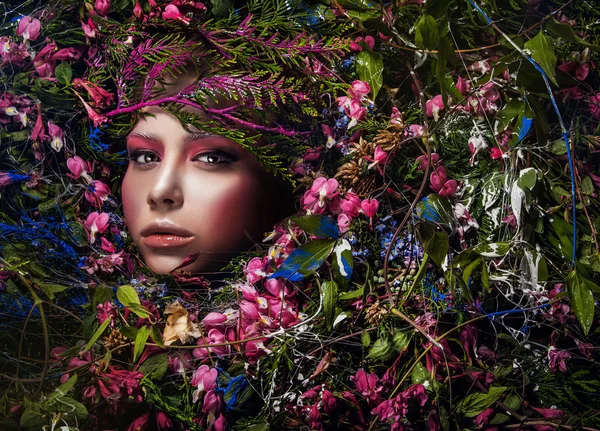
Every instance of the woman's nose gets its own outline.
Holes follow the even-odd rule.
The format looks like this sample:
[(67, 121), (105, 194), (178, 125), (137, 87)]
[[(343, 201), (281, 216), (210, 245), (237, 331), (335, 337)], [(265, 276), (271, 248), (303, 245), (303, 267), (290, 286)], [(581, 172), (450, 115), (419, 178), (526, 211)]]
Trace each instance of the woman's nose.
[(165, 208), (167, 209), (180, 207), (184, 202), (182, 189), (179, 180), (179, 176), (177, 172), (177, 167), (174, 165), (163, 164), (157, 172), (147, 196), (147, 202), (150, 207), (158, 209)]

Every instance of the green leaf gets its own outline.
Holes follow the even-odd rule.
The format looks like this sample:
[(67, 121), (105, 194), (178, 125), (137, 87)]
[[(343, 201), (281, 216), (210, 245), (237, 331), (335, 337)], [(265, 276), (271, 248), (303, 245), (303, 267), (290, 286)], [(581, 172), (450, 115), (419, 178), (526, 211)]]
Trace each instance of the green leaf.
[(92, 289), (92, 305), (93, 309), (96, 309), (97, 305), (113, 300), (113, 289), (105, 285), (99, 285)]
[(320, 240), (314, 240), (304, 244), (294, 250), (282, 264), (277, 271), (270, 275), (269, 278), (282, 277), (294, 282), (300, 281), (320, 268), (323, 263), (331, 253), (337, 240), (322, 239)]
[(68, 85), (71, 81), (72, 77), (72, 70), (70, 65), (65, 62), (61, 62), (55, 69), (55, 75), (58, 82), (64, 85)]
[(77, 373), (74, 373), (66, 382), (62, 384), (54, 390), (54, 392), (49, 395), (46, 402), (51, 402), (58, 398), (63, 397), (74, 387), (77, 380)]
[(429, 50), (434, 50), (438, 47), (439, 41), (439, 36), (438, 25), (434, 17), (424, 13), (415, 24), (415, 43), (419, 48)]
[(582, 39), (575, 34), (573, 27), (566, 23), (560, 23), (553, 18), (547, 22), (546, 27), (549, 31), (562, 38), (567, 41), (577, 43), (587, 47), (591, 50), (598, 52), (600, 52), (600, 46), (592, 44)]
[(547, 150), (556, 155), (562, 155), (567, 153), (566, 148), (565, 141), (561, 138), (548, 143)]
[(140, 305), (140, 301), (137, 293), (133, 287), (129, 285), (123, 285), (118, 288), (117, 293), (117, 299), (126, 307), (130, 307), (130, 305), (135, 304)]
[(411, 374), (412, 383), (415, 384), (422, 384), (426, 381), (430, 379), (431, 376), (428, 370), (419, 361), (414, 368)]
[(145, 347), (148, 338), (149, 332), (148, 327), (145, 325), (138, 329), (135, 341), (134, 353), (133, 362), (136, 362), (139, 357), (143, 351)]
[(371, 342), (371, 338), (370, 335), (368, 331), (363, 331), (361, 335), (361, 342), (364, 348), (370, 347), (369, 346)]
[(139, 317), (142, 318), (148, 318), (150, 315), (149, 311), (146, 308), (139, 304), (131, 304), (128, 308), (135, 314)]
[(162, 379), (168, 368), (169, 360), (168, 355), (163, 353), (151, 357), (145, 360), (140, 366), (138, 370), (139, 372), (143, 373), (146, 378), (153, 380), (158, 380)]
[(419, 233), (422, 241), (424, 250), (438, 266), (442, 265), (447, 255), (449, 247), (449, 238), (447, 233), (443, 230), (438, 228), (434, 223), (426, 222), (421, 222), (417, 227)]
[(394, 354), (394, 350), (392, 345), (388, 336), (377, 339), (370, 350), (366, 358), (382, 361), (389, 359)]
[(537, 181), (537, 172), (535, 168), (527, 168), (520, 171), (519, 178), (517, 181), (518, 186), (523, 189), (527, 189), (531, 190), (534, 188)]
[(478, 415), (485, 410), (493, 405), (493, 403), (497, 401), (507, 388), (505, 387), (498, 387), (490, 386), (488, 393), (473, 393), (467, 396), (460, 402), (458, 404), (456, 408), (457, 412), (461, 413), (465, 416), (470, 418)]
[(62, 292), (69, 288), (69, 286), (65, 286), (57, 284), (49, 283), (38, 283), (41, 288), (48, 297), (48, 298), (52, 300), (56, 296), (53, 294)]
[(322, 284), (323, 294), (323, 308), (327, 327), (331, 328), (335, 319), (336, 306), (338, 299), (338, 286), (336, 282), (332, 281), (327, 281)]
[(337, 238), (340, 236), (340, 232), (336, 222), (332, 218), (320, 215), (309, 215), (305, 216), (298, 216), (290, 217), (290, 220), (308, 234), (321, 238)]
[(42, 430), (47, 423), (47, 421), (44, 416), (39, 412), (30, 407), (27, 407), (22, 415), (20, 419), (20, 425), (25, 428), (37, 431)]
[(338, 298), (340, 300), (345, 300), (358, 298), (362, 296), (363, 296), (364, 290), (364, 286), (358, 289), (339, 293)]
[(368, 49), (365, 49), (356, 56), (356, 70), (360, 80), (367, 82), (370, 86), (372, 91), (372, 98), (374, 101), (383, 84), (383, 60), (380, 55)]
[(396, 330), (392, 338), (392, 346), (398, 353), (402, 353), (407, 350), (408, 347), (412, 338), (412, 331), (402, 331)]
[(160, 347), (164, 349), (166, 347), (165, 346), (162, 339), (162, 335), (159, 328), (155, 325), (152, 325), (150, 331), (150, 337), (151, 335), (153, 341)]
[(352, 248), (348, 240), (344, 239), (340, 239), (334, 248), (332, 258), (332, 268), (334, 272), (334, 278), (342, 290), (346, 290), (350, 282), (353, 270), (353, 263)]
[(594, 316), (594, 297), (592, 292), (583, 278), (575, 268), (567, 278), (567, 290), (570, 302), (574, 312), (585, 334), (587, 335), (591, 327)]
[(82, 353), (88, 351), (94, 344), (104, 332), (112, 320), (108, 317), (100, 326), (93, 335), (86, 345)]
[(594, 190), (593, 182), (589, 176), (585, 176), (581, 182), (581, 190), (584, 194), (589, 195), (593, 194)]
[[(455, 58), (455, 54), (453, 42), (446, 37), (440, 39), (438, 50), (436, 65), (436, 77), (439, 84), (444, 104), (447, 106), (448, 90), (448, 86), (446, 78), (446, 74), (447, 64), (449, 60), (451, 61)], [(457, 100), (461, 100), (463, 95), (461, 95)]]
[(553, 39), (550, 37), (543, 34), (541, 30), (535, 37), (525, 43), (524, 47), (531, 52), (531, 56), (542, 69), (550, 80), (556, 85), (558, 85), (556, 78), (556, 69), (557, 59), (554, 50)]
[(119, 329), (119, 330), (122, 335), (128, 339), (132, 341), (135, 341), (136, 335), (137, 337), (138, 328), (137, 328), (133, 326), (124, 326)]

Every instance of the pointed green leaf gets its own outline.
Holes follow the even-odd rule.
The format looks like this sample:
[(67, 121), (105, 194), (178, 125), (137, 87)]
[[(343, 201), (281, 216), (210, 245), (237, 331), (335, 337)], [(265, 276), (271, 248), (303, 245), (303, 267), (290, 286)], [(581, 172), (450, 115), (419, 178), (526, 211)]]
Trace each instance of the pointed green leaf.
[(337, 241), (328, 239), (326, 240), (314, 240), (304, 244), (294, 250), (275, 272), (269, 276), (269, 278), (282, 277), (294, 282), (299, 281), (312, 274), (321, 267), (323, 263), (331, 253)]
[(145, 377), (154, 380), (158, 380), (162, 379), (168, 368), (169, 360), (168, 355), (163, 353), (151, 357), (147, 359), (141, 364), (139, 368), (139, 372), (143, 373)]
[(546, 27), (549, 31), (562, 38), (567, 41), (577, 43), (587, 47), (591, 50), (598, 52), (600, 52), (600, 46), (592, 44), (582, 39), (576, 35), (572, 26), (566, 23), (560, 23), (553, 18), (547, 22)]
[(531, 52), (531, 56), (542, 69), (550, 80), (556, 85), (558, 85), (556, 79), (556, 70), (557, 59), (555, 54), (553, 41), (551, 37), (544, 35), (543, 31), (540, 31), (535, 37), (525, 43), (524, 47)]
[(327, 281), (322, 284), (323, 294), (323, 308), (327, 327), (331, 328), (333, 324), (335, 318), (337, 301), (338, 301), (338, 285), (333, 281)]
[(488, 393), (473, 393), (465, 397), (456, 407), (457, 412), (461, 413), (465, 416), (470, 418), (478, 415), (488, 408), (492, 406), (493, 403), (497, 401), (507, 388), (505, 387), (498, 387), (490, 386)]
[(148, 327), (144, 325), (138, 330), (135, 341), (134, 353), (133, 362), (135, 363), (143, 351), (145, 347), (148, 338), (149, 332)]
[(367, 82), (370, 86), (372, 91), (372, 98), (374, 101), (383, 83), (383, 60), (380, 55), (368, 49), (365, 49), (356, 56), (356, 70), (360, 80)]
[(319, 215), (308, 215), (304, 216), (298, 216), (290, 217), (290, 220), (304, 231), (309, 234), (313, 235), (320, 238), (337, 238), (340, 236), (340, 232), (336, 222), (330, 217)]
[(72, 77), (72, 70), (70, 65), (65, 62), (61, 62), (55, 69), (55, 75), (58, 82), (64, 85), (70, 84)]
[(112, 320), (108, 317), (100, 326), (93, 335), (86, 345), (83, 351), (84, 352), (88, 351), (98, 339), (104, 332)]
[(581, 275), (574, 269), (567, 278), (567, 290), (572, 308), (585, 334), (587, 335), (591, 327), (594, 316), (594, 297), (592, 292)]
[(439, 41), (439, 36), (438, 25), (434, 17), (430, 15), (423, 14), (415, 24), (415, 43), (420, 49), (434, 50), (438, 47)]
[(126, 308), (133, 304), (141, 304), (137, 293), (133, 287), (129, 285), (123, 285), (118, 288), (117, 293), (117, 298)]

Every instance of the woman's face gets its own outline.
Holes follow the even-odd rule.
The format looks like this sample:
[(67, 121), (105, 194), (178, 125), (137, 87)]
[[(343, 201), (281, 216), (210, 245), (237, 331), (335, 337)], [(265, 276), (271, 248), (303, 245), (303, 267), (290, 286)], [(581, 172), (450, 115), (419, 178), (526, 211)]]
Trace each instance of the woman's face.
[(246, 251), (251, 243), (245, 231), (255, 240), (260, 240), (264, 231), (272, 228), (273, 177), (264, 171), (253, 155), (231, 140), (204, 132), (188, 133), (174, 116), (155, 106), (145, 111), (154, 115), (139, 120), (127, 139), (129, 163), (122, 185), (122, 198), (126, 223), (134, 241), (140, 250), (147, 266), (156, 273), (166, 274), (178, 267), (189, 254), (200, 253), (197, 261), (181, 269), (195, 273), (219, 270), (236, 253)]

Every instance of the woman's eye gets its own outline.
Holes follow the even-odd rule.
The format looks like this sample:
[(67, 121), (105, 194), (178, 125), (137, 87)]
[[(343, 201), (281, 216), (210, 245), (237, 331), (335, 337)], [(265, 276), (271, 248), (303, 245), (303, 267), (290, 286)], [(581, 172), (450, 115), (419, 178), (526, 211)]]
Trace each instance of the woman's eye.
[(214, 165), (229, 164), (234, 162), (235, 160), (233, 156), (223, 151), (216, 150), (196, 155), (195, 160), (203, 162), (207, 164)]
[(160, 159), (158, 157), (154, 152), (140, 151), (135, 151), (129, 156), (129, 160), (133, 161), (138, 164), (148, 164), (156, 162)]

